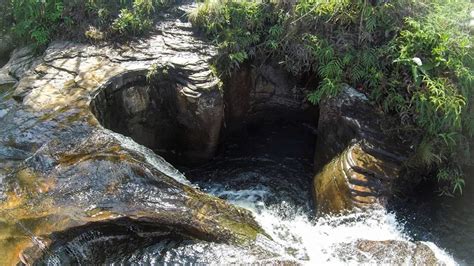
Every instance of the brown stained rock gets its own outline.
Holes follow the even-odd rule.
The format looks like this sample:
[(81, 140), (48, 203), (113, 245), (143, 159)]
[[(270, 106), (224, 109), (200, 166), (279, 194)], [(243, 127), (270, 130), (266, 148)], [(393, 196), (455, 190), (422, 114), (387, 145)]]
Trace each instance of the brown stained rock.
[(320, 173), (315, 176), (314, 181), (314, 194), (316, 197), (316, 201), (318, 204), (318, 212), (323, 213), (337, 213), (343, 210), (349, 210), (354, 207), (354, 203), (351, 198), (351, 193), (346, 181), (348, 178), (345, 171), (340, 171), (344, 168), (343, 163), (345, 152), (343, 155), (336, 158), (325, 166)]
[[(184, 176), (162, 158), (130, 139), (106, 129), (97, 122), (105, 122), (108, 115), (117, 114), (131, 117), (123, 118), (137, 142), (162, 134), (163, 138), (154, 139), (158, 149), (173, 137), (184, 156), (190, 160), (205, 160), (214, 154), (223, 118), (223, 103), (219, 80), (210, 71), (209, 62), (216, 51), (213, 47), (195, 37), (190, 24), (179, 20), (182, 15), (171, 13), (156, 25), (156, 31), (148, 38), (126, 46), (102, 47), (66, 42), (53, 42), (42, 55), (35, 56), (27, 49), (18, 49), (0, 72), (7, 75), (10, 86), (18, 80), (13, 97), (0, 94), (0, 264), (31, 263), (49, 251), (90, 229), (126, 224), (144, 232), (175, 231), (190, 238), (238, 244), (250, 243), (263, 232), (248, 211), (233, 206), (217, 198), (209, 196), (190, 186)], [(145, 77), (152, 65), (171, 66), (171, 75), (166, 79), (154, 79), (147, 81)], [(162, 112), (148, 112), (159, 130), (148, 134), (146, 128), (136, 128), (144, 122), (132, 120), (147, 110)], [(103, 107), (111, 102), (111, 95), (121, 95), (123, 113), (106, 112)], [(161, 116), (168, 120), (155, 120)]]
[(3, 222), (0, 238), (10, 244), (0, 246), (0, 254), (4, 263), (17, 262), (20, 256), (24, 262), (32, 263), (48, 250), (49, 246), (53, 246), (62, 241), (73, 228), (78, 235), (99, 223), (113, 224), (120, 223), (124, 217), (139, 228), (143, 223), (154, 225), (158, 228), (166, 227), (189, 237), (212, 241), (239, 244), (250, 244), (262, 231), (249, 212), (233, 206), (221, 200), (205, 194), (177, 181), (185, 178), (173, 172), (172, 166), (156, 157), (150, 150), (137, 151), (126, 145), (128, 140), (98, 131), (79, 137), (70, 136), (66, 141), (52, 141), (38, 150), (24, 163), (22, 168), (7, 176), (2, 184), (3, 195), (0, 204), (0, 216)]
[(403, 145), (396, 135), (386, 135), (382, 130), (382, 125), (389, 123), (368, 103), (368, 99), (362, 94), (347, 86), (339, 96), (325, 100), (321, 103), (315, 159), (314, 196), (320, 213), (338, 213), (351, 210), (355, 207), (361, 208), (375, 204), (384, 206), (393, 194), (392, 188), (403, 169), (403, 164), (406, 159), (406, 154), (409, 149)]

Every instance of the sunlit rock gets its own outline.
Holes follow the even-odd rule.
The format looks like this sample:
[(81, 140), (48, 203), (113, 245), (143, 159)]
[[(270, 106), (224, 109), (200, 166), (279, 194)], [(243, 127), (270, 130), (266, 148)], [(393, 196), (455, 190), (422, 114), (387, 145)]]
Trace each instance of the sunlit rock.
[(399, 175), (406, 157), (406, 151), (403, 143), (396, 135), (387, 133), (390, 124), (373, 106), (369, 104), (366, 96), (352, 88), (346, 87), (338, 97), (327, 99), (321, 103), (315, 161), (316, 174), (314, 178), (314, 193), (319, 213), (337, 213), (347, 211), (357, 207), (363, 207), (375, 204), (385, 206), (388, 200), (393, 194), (392, 189), (395, 181)]
[[(0, 264), (32, 263), (61, 245), (81, 236), (89, 230), (103, 230), (104, 235), (110, 233), (110, 228), (117, 228), (117, 235), (131, 241), (137, 234), (144, 237), (150, 234), (155, 236), (172, 231), (185, 237), (240, 245), (254, 241), (263, 232), (248, 211), (233, 206), (220, 199), (205, 194), (190, 186), (184, 176), (162, 158), (136, 142), (148, 141), (136, 127), (148, 123), (157, 123), (158, 129), (170, 129), (162, 135), (171, 137), (183, 146), (174, 149), (190, 160), (207, 158), (212, 155), (222, 121), (222, 103), (218, 80), (210, 71), (208, 62), (214, 53), (213, 48), (193, 36), (189, 23), (178, 20), (183, 14), (176, 10), (158, 24), (154, 35), (126, 46), (100, 47), (68, 42), (53, 42), (42, 55), (34, 56), (29, 49), (18, 49), (0, 73), (7, 73), (15, 90), (0, 91), (0, 229)], [(121, 123), (127, 125), (125, 134), (129, 134), (135, 141), (106, 129), (113, 116)], [(157, 77), (146, 80), (147, 73), (156, 66), (170, 66), (170, 78)], [(158, 137), (152, 148), (158, 149), (171, 140)], [(130, 245), (123, 252), (131, 251), (134, 247)], [(168, 93), (166, 97), (156, 97), (162, 93)], [(114, 100), (122, 102), (112, 104)]]

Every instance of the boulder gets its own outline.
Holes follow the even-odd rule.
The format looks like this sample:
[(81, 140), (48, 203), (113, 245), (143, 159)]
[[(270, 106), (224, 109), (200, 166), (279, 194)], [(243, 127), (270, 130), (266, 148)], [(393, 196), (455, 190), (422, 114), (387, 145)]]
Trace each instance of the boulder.
[[(127, 221), (139, 230), (142, 226), (160, 231), (164, 228), (191, 237), (205, 240), (237, 244), (249, 243), (263, 232), (253, 219), (249, 212), (235, 207), (219, 199), (207, 195), (189, 186), (188, 182), (170, 165), (147, 149), (120, 135), (87, 128), (87, 118), (79, 118), (71, 124), (72, 129), (56, 132), (62, 141), (53, 138), (36, 150), (34, 154), (10, 171), (3, 178), (1, 190), (0, 217), (2, 217), (2, 243), (0, 253), (8, 258), (7, 262), (12, 262), (20, 256), (24, 263), (30, 263), (46, 252), (49, 246), (54, 246), (65, 237), (82, 233), (100, 224), (115, 225)], [(48, 125), (42, 124), (34, 127), (42, 128)]]
[(316, 174), (314, 178), (314, 194), (319, 213), (338, 213), (351, 210), (356, 207), (366, 207), (374, 204), (384, 206), (392, 195), (394, 183), (403, 169), (403, 163), (407, 158), (407, 153), (409, 149), (397, 135), (385, 133), (383, 129), (389, 128), (390, 122), (368, 102), (367, 96), (349, 87), (345, 87), (339, 96), (323, 100), (320, 106), (320, 111), (315, 159)]
[[(212, 75), (208, 64), (215, 50), (194, 36), (189, 24), (178, 19), (182, 16), (179, 9), (165, 15), (153, 34), (144, 40), (125, 45), (99, 47), (69, 42), (53, 42), (41, 56), (33, 56), (24, 49), (18, 49), (1, 71), (18, 81), (15, 87), (0, 91), (0, 217), (0, 264), (34, 263), (59, 246), (81, 237), (89, 230), (127, 241), (137, 236), (154, 238), (163, 233), (170, 232), (188, 238), (242, 245), (251, 243), (264, 233), (248, 211), (231, 205), (222, 200), (203, 193), (194, 187), (172, 166), (151, 150), (137, 143), (153, 140), (152, 149), (175, 149), (190, 160), (208, 158), (214, 151), (223, 117), (222, 100), (218, 79)], [(146, 78), (150, 70), (163, 70), (169, 66), (169, 77)], [(111, 122), (123, 123), (124, 134), (129, 134), (133, 139), (111, 131), (116, 125)], [(148, 139), (146, 125), (158, 126), (157, 137)], [(179, 145), (167, 144), (171, 136)], [(89, 241), (99, 235), (88, 235)], [(131, 245), (120, 252), (135, 248)]]
[(342, 244), (335, 248), (335, 252), (340, 260), (347, 263), (369, 264), (398, 265), (441, 265), (445, 264), (437, 258), (433, 250), (426, 244), (422, 242), (410, 242), (398, 240), (387, 240), (383, 241), (365, 240), (360, 240), (350, 243)]
[[(29, 64), (19, 55), (27, 54), (25, 49), (17, 53), (3, 69), (16, 78), (23, 76), (16, 87), (14, 97), (28, 106), (38, 109), (46, 109), (57, 108), (58, 102), (64, 103), (78, 101), (77, 105), (88, 105), (92, 98), (92, 107), (100, 123), (107, 128), (131, 137), (136, 141), (181, 164), (192, 164), (201, 163), (212, 158), (216, 150), (224, 116), (223, 99), (220, 80), (210, 70), (209, 60), (217, 53), (212, 46), (195, 37), (190, 24), (175, 18), (184, 15), (178, 10), (157, 25), (156, 34), (143, 41), (114, 48), (107, 46), (101, 47), (65, 42), (53, 42), (38, 61)], [(23, 66), (31, 72), (23, 75)]]

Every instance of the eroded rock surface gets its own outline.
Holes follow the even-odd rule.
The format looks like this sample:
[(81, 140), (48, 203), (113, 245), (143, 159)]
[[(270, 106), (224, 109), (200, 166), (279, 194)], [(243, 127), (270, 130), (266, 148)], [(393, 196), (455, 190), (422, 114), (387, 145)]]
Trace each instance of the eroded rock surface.
[(293, 114), (311, 109), (311, 107), (306, 100), (306, 93), (305, 88), (299, 85), (297, 79), (277, 64), (269, 62), (258, 66), (244, 65), (232, 73), (230, 77), (225, 82), (225, 105), (226, 125), (230, 130), (237, 129), (246, 123), (262, 120), (267, 121), (276, 117), (281, 118)]
[[(224, 114), (222, 97), (218, 82), (212, 75), (210, 71), (198, 72), (194, 69), (188, 70), (168, 64), (169, 65), (153, 65), (153, 76), (143, 71), (130, 71), (106, 84), (92, 102), (92, 109), (102, 125), (114, 131), (131, 137), (141, 144), (151, 148), (168, 159), (181, 164), (193, 164), (205, 162), (213, 156), (217, 147)], [(188, 84), (193, 90), (182, 84)], [(196, 86), (200, 86), (198, 91)]]
[(429, 246), (422, 242), (410, 242), (398, 240), (375, 241), (369, 240), (360, 240), (353, 243), (343, 244), (336, 248), (336, 252), (340, 257), (341, 261), (348, 261), (366, 264), (401, 265), (440, 265), (442, 264), (433, 251)]
[(384, 206), (392, 195), (392, 188), (402, 169), (408, 149), (396, 135), (388, 134), (383, 129), (387, 129), (389, 124), (384, 117), (372, 106), (368, 102), (366, 96), (352, 88), (346, 86), (339, 97), (327, 99), (321, 103), (318, 127), (318, 135), (315, 158), (315, 166), (317, 174), (314, 178), (314, 191), (319, 213), (337, 213), (353, 209), (355, 207), (363, 207), (375, 204)]
[[(101, 224), (121, 224), (125, 221), (135, 225), (135, 234), (169, 231), (192, 238), (239, 244), (254, 240), (262, 231), (249, 212), (202, 193), (189, 185), (185, 178), (169, 164), (150, 150), (125, 137), (102, 127), (91, 110), (91, 100), (98, 98), (93, 105), (99, 120), (106, 121), (103, 108), (111, 99), (122, 100), (121, 107), (128, 116), (123, 118), (128, 133), (139, 142), (148, 142), (133, 132), (142, 132), (137, 126), (144, 121), (132, 122), (136, 119), (146, 116), (172, 105), (175, 124), (169, 125), (169, 121), (162, 121), (162, 127), (179, 136), (188, 149), (180, 152), (192, 157), (199, 153), (200, 158), (210, 156), (217, 142), (213, 140), (219, 132), (222, 117), (207, 118), (223, 109), (218, 79), (210, 73), (208, 62), (214, 52), (213, 48), (195, 38), (189, 24), (179, 19), (184, 14), (179, 11), (165, 13), (154, 34), (145, 40), (118, 47), (98, 47), (67, 42), (53, 42), (42, 55), (35, 57), (26, 50), (17, 50), (9, 62), (0, 72), (5, 75), (0, 80), (10, 85), (0, 90), (0, 265), (20, 262), (31, 263), (61, 243), (91, 228), (100, 228)], [(147, 83), (144, 77), (151, 67), (161, 70), (168, 66), (173, 75), (168, 80), (150, 79), (157, 84)], [(159, 98), (150, 95), (165, 92), (171, 96)], [(190, 144), (203, 138), (203, 143)], [(165, 142), (156, 141), (157, 147)], [(113, 94), (123, 94), (115, 99)], [(14, 92), (10, 87), (15, 83)]]

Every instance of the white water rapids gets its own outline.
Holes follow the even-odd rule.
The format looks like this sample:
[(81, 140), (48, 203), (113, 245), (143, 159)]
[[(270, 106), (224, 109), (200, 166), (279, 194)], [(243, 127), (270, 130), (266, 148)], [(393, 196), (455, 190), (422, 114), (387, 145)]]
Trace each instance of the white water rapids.
[[(338, 216), (328, 216), (313, 220), (306, 215), (304, 211), (286, 202), (270, 207), (265, 206), (264, 200), (271, 193), (262, 186), (253, 190), (227, 190), (221, 186), (207, 188), (208, 192), (217, 196), (226, 198), (231, 202), (252, 211), (259, 223), (278, 245), (273, 247), (273, 251), (281, 255), (280, 261), (293, 261), (300, 264), (315, 265), (328, 265), (357, 264), (358, 260), (351, 260), (351, 254), (346, 254), (342, 257), (337, 248), (342, 243), (353, 243), (358, 240), (390, 240), (411, 241), (410, 237), (404, 233), (404, 226), (398, 223), (394, 213), (388, 213), (382, 209), (376, 209), (364, 212), (359, 212)], [(425, 242), (434, 252), (439, 260), (448, 265), (457, 265), (452, 257), (432, 243)], [(225, 257), (215, 263), (254, 262), (254, 258), (243, 255), (232, 258)], [(358, 254), (365, 256), (364, 263), (369, 264), (377, 264), (371, 260), (370, 254)], [(353, 250), (345, 250), (345, 252), (357, 252)]]
[[(362, 265), (380, 265), (379, 261), (371, 257), (374, 254), (362, 253), (352, 246), (357, 240), (388, 240), (411, 241), (410, 237), (404, 233), (404, 227), (397, 222), (395, 215), (380, 209), (340, 216), (325, 217), (313, 220), (302, 210), (286, 202), (268, 207), (264, 202), (271, 193), (261, 185), (255, 189), (237, 190), (230, 190), (218, 185), (205, 189), (210, 193), (227, 199), (231, 202), (252, 211), (257, 221), (271, 237), (273, 242), (264, 237), (257, 238), (257, 248), (241, 248), (229, 245), (199, 241), (176, 239), (166, 239), (136, 250), (130, 254), (124, 254), (106, 261), (106, 265), (194, 265), (262, 264), (337, 265), (360, 265), (362, 256)], [(72, 242), (65, 249), (77, 259), (84, 262), (95, 252), (94, 242), (99, 241), (112, 243), (118, 237), (110, 238), (102, 236), (100, 232), (90, 232), (82, 238)], [(444, 265), (457, 265), (453, 258), (433, 243), (425, 242)], [(64, 261), (56, 256), (51, 256), (44, 263), (50, 265), (62, 265)], [(415, 263), (408, 256), (403, 263), (395, 263), (399, 265), (414, 265)], [(398, 255), (384, 253), (384, 257), (391, 258)], [(261, 255), (266, 252), (272, 252), (272, 256)], [(89, 236), (95, 240), (85, 241)], [(393, 264), (390, 260), (383, 264)]]
[[(270, 263), (287, 262), (306, 265), (350, 265), (363, 263), (372, 266), (380, 262), (370, 254), (362, 252), (355, 247), (358, 240), (371, 240), (376, 241), (395, 240), (405, 242), (413, 242), (404, 226), (396, 218), (396, 213), (389, 213), (384, 209), (365, 210), (344, 215), (315, 218), (312, 214), (311, 197), (307, 189), (309, 184), (305, 181), (305, 161), (299, 158), (275, 159), (266, 155), (254, 157), (236, 157), (232, 155), (216, 161), (208, 167), (190, 170), (189, 175), (207, 177), (196, 182), (205, 192), (227, 200), (232, 203), (251, 211), (258, 222), (274, 241), (270, 241), (264, 237), (259, 238), (258, 245), (263, 249), (233, 247), (229, 245), (187, 240), (172, 240), (162, 241), (139, 250), (114, 262), (120, 264), (125, 263), (152, 264), (173, 263), (184, 264), (195, 263), (199, 264)], [(451, 256), (431, 242), (424, 242), (435, 254), (437, 259), (447, 265), (458, 265)], [(151, 163), (170, 172), (180, 181), (189, 184), (184, 175), (176, 171), (168, 171), (170, 165), (152, 161)], [(124, 143), (135, 143), (127, 138), (117, 134)], [(148, 158), (151, 152), (147, 149), (138, 149)], [(409, 256), (404, 260), (404, 265), (414, 264)], [(262, 256), (261, 252), (271, 251), (272, 256)], [(395, 258), (397, 254), (383, 254), (388, 258)]]

